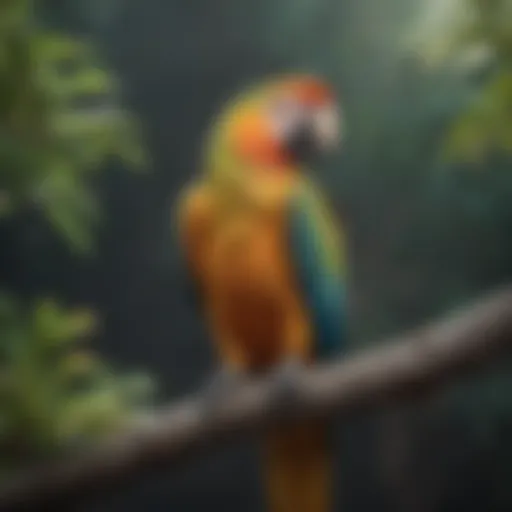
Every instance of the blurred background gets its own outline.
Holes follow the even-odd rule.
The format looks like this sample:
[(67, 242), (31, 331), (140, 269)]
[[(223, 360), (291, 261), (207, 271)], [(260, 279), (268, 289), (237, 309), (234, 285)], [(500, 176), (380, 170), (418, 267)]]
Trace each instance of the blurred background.
[[(420, 324), (512, 278), (512, 0), (144, 0), (1, 0), (0, 11), (0, 479), (17, 468), (73, 450), (159, 403), (179, 397), (201, 385), (215, 364), (204, 328), (181, 295), (171, 211), (180, 188), (196, 170), (205, 129), (223, 102), (235, 92), (270, 74), (300, 70), (325, 76), (339, 92), (346, 125), (344, 150), (316, 174), (348, 227), (351, 261), (351, 351), (370, 345), (384, 336)], [(338, 492), (341, 511), (512, 511), (512, 415), (510, 365), (502, 364), (485, 377), (472, 379), (422, 404), (353, 419), (340, 425), (336, 448), (339, 458)], [(225, 448), (176, 470), (160, 473), (76, 511), (260, 511), (263, 505), (256, 444), (248, 440)]]

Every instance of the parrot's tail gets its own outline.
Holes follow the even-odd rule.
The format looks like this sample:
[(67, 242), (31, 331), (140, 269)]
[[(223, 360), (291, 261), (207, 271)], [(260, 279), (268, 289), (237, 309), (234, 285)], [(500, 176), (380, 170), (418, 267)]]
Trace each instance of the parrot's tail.
[(327, 431), (324, 424), (311, 422), (302, 424), (277, 428), (268, 433), (265, 442), (265, 462), (264, 475), (266, 480), (268, 512), (332, 512), (332, 478), (331, 455), (328, 444)]

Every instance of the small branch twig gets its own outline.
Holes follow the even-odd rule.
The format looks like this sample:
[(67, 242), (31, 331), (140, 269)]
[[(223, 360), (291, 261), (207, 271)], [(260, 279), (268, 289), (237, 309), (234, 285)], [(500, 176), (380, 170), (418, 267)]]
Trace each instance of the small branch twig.
[[(483, 366), (512, 349), (512, 286), (489, 296), (448, 318), (383, 343), (377, 348), (348, 359), (302, 371), (297, 382), (297, 398), (291, 411), (295, 417), (331, 414), (337, 410), (345, 415), (406, 400), (415, 399)], [(185, 456), (227, 439), (259, 430), (284, 419), (280, 413), (273, 380), (268, 378), (241, 386), (206, 419), (198, 399), (188, 399), (155, 413), (148, 423), (119, 434), (84, 453), (19, 475), (0, 488), (0, 510), (40, 509), (73, 502), (130, 481), (147, 470), (175, 464)]]

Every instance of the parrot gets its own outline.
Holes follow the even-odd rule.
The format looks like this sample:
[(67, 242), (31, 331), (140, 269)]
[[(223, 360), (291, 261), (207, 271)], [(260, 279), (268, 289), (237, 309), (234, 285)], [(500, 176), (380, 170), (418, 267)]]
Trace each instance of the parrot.
[[(225, 105), (208, 130), (199, 172), (180, 192), (176, 211), (180, 250), (186, 267), (185, 272), (207, 324), (220, 363), (211, 397), (233, 388), (240, 377), (274, 372), (283, 384), (293, 382), (295, 372), (300, 368), (335, 357), (345, 347), (346, 327), (347, 250), (345, 230), (313, 176), (313, 165), (340, 146), (342, 121), (336, 94), (327, 81), (311, 74), (293, 74), (269, 78), (241, 92)], [(269, 512), (329, 512), (333, 506), (333, 461), (326, 420), (301, 420), (297, 423), (268, 428), (262, 441), (263, 477)]]

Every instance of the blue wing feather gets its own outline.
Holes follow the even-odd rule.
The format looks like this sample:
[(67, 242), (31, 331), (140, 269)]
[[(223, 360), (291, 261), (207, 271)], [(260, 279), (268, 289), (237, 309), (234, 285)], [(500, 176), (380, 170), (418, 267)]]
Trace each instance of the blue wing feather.
[(336, 239), (328, 214), (310, 188), (304, 186), (291, 200), (288, 220), (290, 253), (299, 286), (310, 314), (315, 338), (315, 356), (320, 359), (329, 358), (344, 346), (346, 326), (346, 281), (344, 263), (344, 247), (335, 247), (340, 243)]

